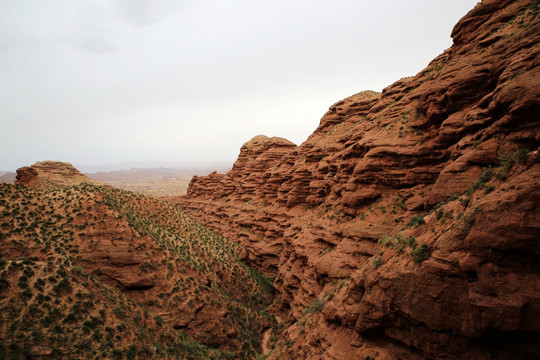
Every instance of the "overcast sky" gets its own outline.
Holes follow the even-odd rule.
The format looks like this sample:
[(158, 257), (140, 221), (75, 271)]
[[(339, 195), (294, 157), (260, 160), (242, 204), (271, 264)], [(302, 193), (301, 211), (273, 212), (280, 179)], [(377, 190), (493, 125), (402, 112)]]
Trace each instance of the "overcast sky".
[(357, 92), (369, 89), (379, 91), (402, 77), (417, 74), (433, 58), (452, 45), (450, 34), (454, 24), (476, 4), (477, 0), (369, 0), (275, 0), (271, 1), (211, 0), (0, 0), (0, 170), (11, 170), (43, 160), (57, 160), (89, 165), (134, 161), (235, 160), (242, 144), (256, 135), (281, 136), (299, 144), (311, 134), (330, 105)]

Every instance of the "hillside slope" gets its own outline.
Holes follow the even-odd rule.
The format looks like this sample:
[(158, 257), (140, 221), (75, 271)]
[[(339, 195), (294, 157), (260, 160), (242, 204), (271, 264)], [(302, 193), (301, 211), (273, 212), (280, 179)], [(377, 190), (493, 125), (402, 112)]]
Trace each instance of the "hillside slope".
[(83, 183), (75, 186), (62, 186), (39, 177), (28, 180), (32, 187), (0, 184), (0, 210), (2, 217), (0, 228), (0, 351), (16, 358), (43, 356), (78, 359), (97, 358), (186, 358), (193, 359), (252, 358), (261, 350), (260, 335), (273, 321), (264, 311), (271, 294), (271, 286), (262, 276), (242, 262), (245, 252), (242, 247), (210, 231), (192, 218), (171, 205), (145, 196), (104, 186)]
[(279, 293), (274, 309), (285, 321), (283, 335), (268, 359), (349, 359), (365, 357), (415, 359), (461, 358), (494, 359), (536, 358), (540, 357), (540, 214), (538, 210), (540, 186), (540, 69), (540, 21), (538, 1), (483, 0), (456, 25), (451, 35), (455, 44), (414, 77), (401, 79), (379, 93), (366, 91), (333, 104), (309, 139), (298, 147), (284, 139), (259, 136), (242, 146), (238, 159), (230, 173), (193, 178), (181, 208), (219, 233), (246, 246), (250, 263), (277, 277), (274, 284)]

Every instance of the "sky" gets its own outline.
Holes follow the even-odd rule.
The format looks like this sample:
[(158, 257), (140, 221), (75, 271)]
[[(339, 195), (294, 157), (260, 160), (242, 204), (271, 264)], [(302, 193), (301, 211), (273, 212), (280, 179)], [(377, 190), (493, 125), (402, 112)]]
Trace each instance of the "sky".
[(475, 6), (477, 0), (369, 0), (282, 0), (264, 1), (242, 0), (102, 0), (83, 1), (62, 0), (0, 0), (0, 170), (10, 171), (44, 160), (68, 161), (74, 164), (95, 165), (139, 161), (234, 161), (242, 144), (258, 134), (284, 137), (299, 145), (311, 134), (328, 108), (335, 102), (363, 90), (381, 90), (400, 78), (417, 74), (435, 57), (452, 45), (450, 34), (456, 22)]

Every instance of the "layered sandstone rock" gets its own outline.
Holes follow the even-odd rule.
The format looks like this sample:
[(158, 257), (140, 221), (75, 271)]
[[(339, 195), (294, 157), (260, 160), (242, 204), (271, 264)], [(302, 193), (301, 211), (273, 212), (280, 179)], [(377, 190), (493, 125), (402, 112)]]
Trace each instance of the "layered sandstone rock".
[(539, 158), (540, 131), (539, 8), (535, 1), (487, 1), (480, 3), (456, 25), (452, 33), (455, 44), (414, 77), (401, 79), (379, 93), (363, 92), (333, 104), (309, 139), (298, 147), (284, 142), (254, 141), (253, 148), (243, 146), (235, 167), (228, 173), (194, 178), (181, 207), (220, 233), (245, 245), (251, 262), (276, 277), (274, 284), (280, 293), (274, 309), (286, 322), (284, 337), (271, 354), (270, 359), (320, 358), (324, 359), (381, 358), (522, 358), (540, 356), (540, 275)]
[(37, 162), (29, 167), (23, 167), (17, 170), (17, 174), (15, 184), (29, 186), (38, 186), (39, 184), (50, 183), (63, 187), (67, 187), (82, 184), (80, 183), (100, 184), (83, 174), (70, 163), (57, 161), (43, 161), (41, 162)]

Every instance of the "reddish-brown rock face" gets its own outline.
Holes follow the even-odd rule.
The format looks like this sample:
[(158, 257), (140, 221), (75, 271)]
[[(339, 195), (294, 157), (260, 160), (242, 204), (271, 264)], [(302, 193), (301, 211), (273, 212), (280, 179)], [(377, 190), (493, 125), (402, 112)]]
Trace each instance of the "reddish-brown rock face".
[(269, 359), (350, 359), (371, 356), (378, 358), (449, 358), (508, 359), (540, 356), (540, 214), (538, 210), (540, 169), (538, 148), (540, 143), (540, 26), (537, 1), (492, 1), (482, 1), (457, 24), (452, 33), (454, 45), (436, 58), (417, 76), (400, 80), (378, 93), (360, 92), (332, 106), (309, 139), (298, 147), (282, 139), (256, 138), (242, 147), (238, 161), (229, 173), (194, 178), (181, 207), (212, 228), (247, 247), (250, 261), (276, 278), (274, 284), (280, 294), (274, 310), (288, 323), (283, 337)]
[(69, 163), (57, 161), (40, 161), (29, 167), (23, 167), (17, 170), (17, 174), (15, 184), (29, 186), (43, 186), (52, 183), (53, 186), (56, 185), (65, 187), (77, 185), (82, 183), (97, 184), (99, 183), (93, 180), (92, 180), (78, 170)]

